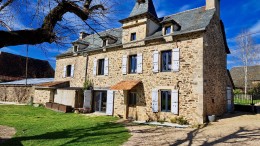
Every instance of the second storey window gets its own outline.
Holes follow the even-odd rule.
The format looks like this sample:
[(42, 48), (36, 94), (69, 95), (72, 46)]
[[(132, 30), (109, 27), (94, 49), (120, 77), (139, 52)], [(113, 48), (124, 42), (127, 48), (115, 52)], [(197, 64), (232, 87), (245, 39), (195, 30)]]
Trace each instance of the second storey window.
[(161, 52), (161, 71), (164, 72), (168, 72), (172, 70), (172, 52), (170, 49), (169, 51), (165, 51)]
[(66, 77), (70, 77), (71, 76), (71, 72), (72, 66), (70, 65), (69, 64), (66, 68)]
[(166, 26), (165, 29), (165, 35), (167, 35), (171, 33), (171, 26)]
[(135, 41), (136, 39), (136, 33), (131, 33), (131, 41)]
[(99, 59), (98, 62), (98, 75), (104, 75), (104, 70), (105, 60), (103, 59)]
[(161, 93), (161, 111), (166, 112), (170, 112), (171, 110), (171, 91), (169, 90), (162, 90)]
[(129, 57), (129, 73), (137, 73), (137, 55), (132, 55), (130, 56)]

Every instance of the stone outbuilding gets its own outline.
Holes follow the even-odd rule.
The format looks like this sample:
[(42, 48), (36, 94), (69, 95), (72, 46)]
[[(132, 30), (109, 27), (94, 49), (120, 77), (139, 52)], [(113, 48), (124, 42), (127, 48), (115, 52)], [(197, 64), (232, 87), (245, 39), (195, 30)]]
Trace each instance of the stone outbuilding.
[(55, 77), (55, 81), (70, 81), (70, 88), (82, 88), (85, 81), (91, 81), (94, 90), (85, 93), (84, 104), (84, 108), (91, 108), (93, 112), (103, 112), (109, 115), (118, 116), (127, 119), (142, 121), (170, 120), (175, 117), (182, 116), (191, 123), (204, 123), (207, 119), (207, 115), (221, 115), (228, 111), (228, 103), (232, 98), (231, 80), (227, 70), (227, 56), (230, 52), (227, 45), (223, 22), (220, 20), (220, 7), (219, 0), (206, 0), (206, 6), (201, 7), (159, 18), (157, 14), (152, 0), (138, 0), (128, 18), (120, 20), (122, 27), (108, 30), (94, 34), (81, 33), (80, 37), (67, 52), (61, 54), (57, 57)]

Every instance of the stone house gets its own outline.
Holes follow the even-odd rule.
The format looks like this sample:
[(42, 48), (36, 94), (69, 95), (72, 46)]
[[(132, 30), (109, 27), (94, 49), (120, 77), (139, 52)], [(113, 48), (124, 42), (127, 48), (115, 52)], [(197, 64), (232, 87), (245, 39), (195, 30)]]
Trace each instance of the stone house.
[(91, 108), (93, 112), (103, 112), (110, 115), (142, 121), (153, 120), (164, 120), (168, 121), (172, 118), (178, 116), (183, 116), (191, 123), (205, 123), (207, 115), (221, 115), (227, 111), (228, 97), (232, 98), (231, 82), (227, 70), (227, 56), (230, 52), (227, 45), (223, 23), (220, 18), (220, 4), (219, 0), (206, 0), (206, 6), (201, 7), (159, 18), (158, 17), (152, 0), (137, 0), (135, 5), (128, 18), (120, 20), (122, 27), (109, 30), (90, 35), (85, 33), (81, 33), (79, 38), (68, 51), (57, 56), (55, 77), (55, 81), (70, 81), (70, 88), (81, 88), (86, 80), (91, 80), (93, 84), (93, 92), (86, 97), (84, 104), (86, 108)]

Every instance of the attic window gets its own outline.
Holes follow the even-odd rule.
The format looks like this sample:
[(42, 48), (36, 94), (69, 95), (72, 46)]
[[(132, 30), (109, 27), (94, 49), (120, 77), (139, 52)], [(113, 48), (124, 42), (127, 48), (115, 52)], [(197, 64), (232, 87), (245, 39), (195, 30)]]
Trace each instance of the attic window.
[(103, 41), (103, 47), (107, 46), (107, 40), (105, 38)]
[(136, 33), (131, 33), (131, 41), (135, 41), (136, 39)]
[(78, 46), (74, 46), (73, 48), (73, 52), (78, 52)]
[(167, 35), (171, 33), (171, 26), (166, 26), (165, 29), (165, 35)]

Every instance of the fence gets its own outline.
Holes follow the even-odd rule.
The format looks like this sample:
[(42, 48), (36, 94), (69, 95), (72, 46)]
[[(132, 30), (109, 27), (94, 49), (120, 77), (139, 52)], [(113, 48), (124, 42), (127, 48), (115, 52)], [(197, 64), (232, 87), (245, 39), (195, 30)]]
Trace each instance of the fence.
[(241, 94), (237, 94), (235, 95), (234, 96), (234, 104), (245, 105), (256, 104), (260, 104), (260, 95), (249, 95)]

